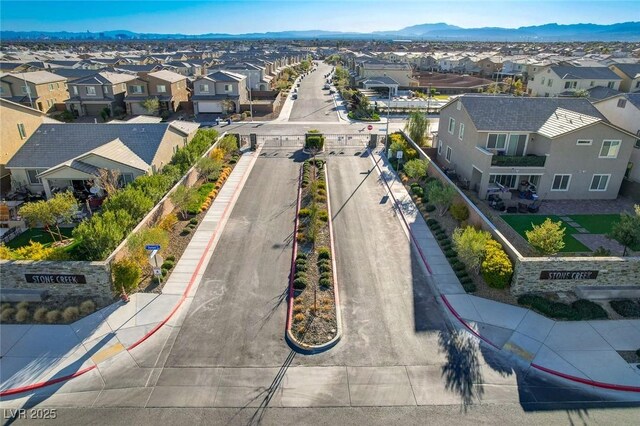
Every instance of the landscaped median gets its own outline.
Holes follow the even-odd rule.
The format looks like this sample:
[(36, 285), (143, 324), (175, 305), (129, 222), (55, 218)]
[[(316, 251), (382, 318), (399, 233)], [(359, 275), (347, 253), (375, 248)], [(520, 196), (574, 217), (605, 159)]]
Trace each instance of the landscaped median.
[(305, 160), (302, 168), (299, 183), (298, 200), (296, 212), (291, 272), (289, 284), (289, 298), (286, 336), (291, 345), (305, 353), (315, 353), (331, 348), (338, 342), (341, 336), (341, 325), (333, 243), (330, 206), (328, 190), (328, 180), (324, 161), (319, 159)]

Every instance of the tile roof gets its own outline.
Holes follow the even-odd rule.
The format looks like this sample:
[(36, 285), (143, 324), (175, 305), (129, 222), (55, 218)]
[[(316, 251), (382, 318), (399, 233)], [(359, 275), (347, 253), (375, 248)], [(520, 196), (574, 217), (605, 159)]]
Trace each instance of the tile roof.
[(600, 118), (578, 113), (577, 112), (558, 107), (547, 119), (543, 125), (537, 130), (537, 133), (548, 138), (553, 138), (561, 135), (595, 123), (603, 120)]
[(50, 168), (80, 156), (118, 139), (147, 164), (151, 164), (159, 146), (169, 126), (169, 123), (146, 124), (142, 123), (130, 124), (94, 124), (73, 123), (69, 124), (42, 124), (36, 131), (23, 145), (8, 163), (6, 167)]
[(70, 82), (90, 76), (95, 74), (99, 72), (98, 70), (86, 69), (75, 69), (63, 68), (59, 68), (51, 71), (58, 75), (66, 78)]
[(639, 78), (640, 76), (640, 64), (635, 63), (637, 64), (612, 64), (612, 66), (614, 66), (619, 69), (619, 70), (630, 78), (632, 79)]
[(137, 77), (130, 74), (116, 73), (103, 71), (87, 76), (87, 77), (78, 79), (73, 82), (75, 84), (116, 84), (128, 82), (135, 79)]
[[(467, 95), (456, 98), (462, 103), (478, 131), (504, 131), (537, 132), (546, 124), (550, 127), (552, 122), (547, 124), (550, 119), (556, 114), (559, 109), (580, 115), (585, 123), (592, 119), (606, 121), (603, 115), (585, 98), (532, 98), (505, 96)], [(450, 107), (458, 101), (454, 99), (445, 108)]]
[(43, 84), (62, 81), (67, 79), (65, 77), (46, 71), (35, 71), (33, 72), (21, 73), (9, 74), (2, 76), (5, 78), (10, 75), (22, 80), (35, 84)]
[(149, 73), (148, 76), (154, 77), (163, 80), (173, 83), (181, 81), (186, 79), (186, 77), (177, 73), (167, 70), (162, 70)]
[(622, 79), (620, 77), (607, 67), (584, 67), (562, 66), (552, 66), (549, 68), (562, 79), (597, 79), (620, 80)]
[(241, 81), (246, 78), (246, 76), (228, 71), (220, 70), (222, 71), (217, 71), (210, 74), (205, 77), (215, 81), (228, 82), (237, 82)]
[(591, 88), (587, 90), (589, 94), (588, 98), (591, 102), (595, 101), (604, 99), (623, 93), (619, 91), (608, 87), (601, 86), (597, 86)]

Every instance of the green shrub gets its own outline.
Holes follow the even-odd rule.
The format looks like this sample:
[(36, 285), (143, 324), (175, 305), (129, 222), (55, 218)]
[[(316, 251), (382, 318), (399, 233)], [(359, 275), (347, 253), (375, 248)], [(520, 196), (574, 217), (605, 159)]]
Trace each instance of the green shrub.
[(407, 149), (407, 157), (409, 160), (404, 164), (403, 169), (407, 176), (411, 178), (418, 179), (422, 178), (427, 175), (428, 162), (425, 160), (421, 160), (416, 158), (418, 155), (416, 150), (411, 149), (415, 154), (411, 156)]
[(171, 269), (175, 266), (174, 262), (169, 260), (165, 260), (162, 264), (161, 267), (164, 269), (170, 270)]
[(161, 275), (163, 278), (167, 276), (168, 272), (168, 270), (164, 268), (161, 268)]
[(307, 259), (308, 257), (306, 253), (301, 251), (299, 251), (296, 256), (296, 260), (303, 259)]
[(302, 218), (303, 217), (308, 217), (311, 213), (311, 209), (307, 208), (303, 208), (299, 210), (298, 215), (298, 216)]
[(532, 229), (524, 232), (528, 241), (539, 253), (547, 255), (555, 254), (564, 248), (565, 244), (564, 239), (566, 227), (562, 227), (562, 221), (554, 222), (549, 218), (547, 218), (542, 224), (538, 225), (532, 224)]
[(469, 216), (469, 209), (465, 203), (459, 202), (461, 203), (455, 203), (451, 205), (450, 210), (451, 216), (459, 222), (467, 220)]
[(331, 285), (331, 280), (329, 279), (320, 279), (319, 282), (319, 286), (324, 287), (330, 287)]
[(125, 188), (117, 191), (109, 196), (102, 206), (104, 211), (115, 211), (119, 210), (127, 212), (133, 219), (136, 222), (144, 217), (154, 206), (154, 201), (150, 198), (141, 190), (128, 186)]
[(189, 235), (191, 233), (191, 229), (187, 228), (185, 228), (181, 231), (180, 235), (183, 236)]
[(96, 307), (95, 303), (91, 300), (85, 300), (80, 304), (79, 308), (80, 312), (84, 315), (87, 315), (92, 313), (95, 311)]
[(606, 319), (608, 318), (606, 311), (598, 304), (594, 302), (585, 299), (581, 299), (572, 303), (571, 306), (576, 312), (578, 316), (581, 320), (585, 320)]
[(436, 206), (430, 203), (425, 205), (425, 210), (428, 212), (432, 212), (436, 210)]
[(294, 289), (299, 290), (304, 290), (308, 284), (308, 280), (305, 278), (298, 278), (293, 281), (293, 285)]
[(28, 309), (24, 308), (19, 308), (21, 309), (18, 309), (14, 317), (16, 322), (21, 323), (27, 322), (30, 318), (30, 313)]
[(6, 309), (12, 308), (12, 305), (9, 303), (2, 303), (0, 306), (0, 312)]
[(460, 279), (467, 277), (468, 277), (468, 274), (466, 270), (463, 269), (461, 270), (454, 271), (456, 276)]
[(59, 310), (50, 310), (46, 315), (46, 321), (47, 323), (52, 324), (56, 323), (60, 321), (61, 314)]
[(325, 210), (319, 210), (318, 213), (318, 219), (324, 222), (328, 222), (329, 218), (328, 212)]
[(34, 320), (40, 323), (44, 323), (48, 321), (47, 320), (48, 309), (44, 307), (40, 307), (35, 310), (34, 315), (34, 317), (33, 315)]
[(131, 259), (126, 258), (112, 264), (112, 269), (114, 284), (116, 291), (123, 289), (127, 292), (130, 292), (137, 288), (141, 274), (141, 268), (138, 263), (137, 263)]
[(613, 300), (609, 302), (612, 309), (620, 315), (624, 317), (640, 317), (640, 300), (635, 300), (623, 299), (621, 300)]
[(321, 262), (323, 263), (318, 263), (318, 269), (321, 274), (323, 273), (330, 272), (331, 270), (331, 266), (329, 262)]
[(195, 218), (193, 218), (189, 220), (189, 223), (193, 225), (197, 225), (198, 224), (198, 220)]
[(18, 303), (17, 303), (15, 307), (15, 308), (19, 310), (24, 309), (28, 309), (29, 307), (29, 302), (27, 301), (22, 301)]
[(539, 295), (527, 294), (519, 297), (517, 301), (521, 305), (526, 306), (546, 316), (556, 319), (575, 320), (579, 320), (577, 313), (571, 306), (563, 303), (551, 301)]
[(73, 306), (69, 306), (63, 311), (62, 316), (65, 322), (69, 323), (75, 321), (79, 318), (79, 311), (78, 307)]
[(485, 255), (481, 265), (482, 276), (487, 284), (491, 287), (501, 289), (505, 288), (509, 285), (513, 272), (513, 266), (511, 261), (498, 242), (491, 239), (485, 244)]
[(327, 279), (331, 280), (332, 278), (332, 276), (331, 272), (325, 272), (321, 273), (320, 277), (321, 281), (323, 279)]
[(437, 240), (442, 241), (447, 240), (448, 238), (448, 237), (444, 231), (440, 232), (436, 232), (435, 236)]
[(76, 250), (83, 260), (102, 260), (108, 256), (120, 243), (132, 228), (134, 221), (129, 213), (123, 210), (105, 211), (100, 214), (95, 214), (89, 219), (82, 221), (73, 231), (73, 237), (79, 241)]
[(320, 247), (319, 249), (318, 247), (317, 254), (318, 260), (327, 259), (331, 259), (331, 255), (330, 250), (328, 247)]
[(302, 278), (304, 279), (308, 279), (306, 272), (302, 271), (296, 271), (295, 276), (294, 274), (294, 279)]
[(430, 218), (426, 220), (427, 225), (430, 227), (434, 226), (439, 224), (437, 220), (432, 218)]
[(175, 262), (175, 256), (171, 255), (169, 256), (167, 256), (166, 259), (168, 261)]
[(16, 309), (12, 308), (5, 308), (0, 315), (2, 322), (7, 322), (13, 319), (14, 316), (16, 312)]
[(295, 269), (296, 271), (305, 272), (306, 272), (308, 268), (307, 265), (306, 261), (304, 262), (296, 262)]
[(469, 283), (462, 284), (464, 290), (468, 293), (474, 293), (477, 289), (476, 285), (472, 282), (467, 282)]
[(451, 249), (447, 250), (445, 250), (444, 253), (447, 258), (457, 257), (457, 252), (455, 250)]

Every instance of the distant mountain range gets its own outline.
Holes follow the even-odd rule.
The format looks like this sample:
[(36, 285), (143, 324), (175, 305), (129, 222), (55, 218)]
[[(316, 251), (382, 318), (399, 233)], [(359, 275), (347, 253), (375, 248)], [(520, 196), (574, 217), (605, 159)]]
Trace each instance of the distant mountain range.
[(366, 33), (313, 30), (303, 31), (289, 31), (239, 34), (213, 33), (196, 35), (139, 33), (123, 30), (99, 32), (65, 32), (15, 31), (0, 31), (0, 39), (4, 41), (13, 40), (163, 40), (207, 39), (216, 40), (249, 39), (368, 39), (390, 40), (397, 39), (447, 41), (499, 41), (514, 42), (571, 41), (640, 41), (640, 22), (636, 21), (608, 25), (586, 24), (561, 25), (554, 23), (537, 26), (514, 28), (484, 27), (478, 28), (462, 28), (444, 23), (424, 24), (411, 26), (395, 31), (378, 31)]

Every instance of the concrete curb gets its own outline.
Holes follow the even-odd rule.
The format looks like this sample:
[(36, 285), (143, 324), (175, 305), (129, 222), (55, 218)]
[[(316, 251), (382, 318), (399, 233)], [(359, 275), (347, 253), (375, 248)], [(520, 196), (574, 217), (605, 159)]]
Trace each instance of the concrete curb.
[(329, 189), (328, 172), (327, 166), (325, 160), (325, 180), (327, 191), (327, 207), (329, 219), (329, 230), (331, 253), (333, 282), (334, 284), (334, 299), (336, 314), (337, 331), (335, 337), (326, 343), (319, 345), (307, 345), (297, 341), (291, 332), (291, 325), (293, 301), (293, 280), (295, 269), (295, 260), (297, 253), (297, 231), (299, 222), (298, 213), (300, 208), (302, 188), (301, 186), (302, 170), (301, 166), (299, 178), (299, 184), (298, 199), (296, 211), (294, 238), (294, 243), (289, 289), (289, 297), (286, 336), (286, 340), (293, 349), (303, 354), (309, 355), (316, 354), (326, 351), (334, 347), (341, 339), (343, 334), (341, 313), (339, 300), (339, 291), (336, 268), (335, 250)]
[[(169, 321), (187, 298), (196, 280), (203, 263), (215, 239), (218, 234), (219, 228), (216, 228), (212, 234), (205, 249), (200, 258), (196, 268), (190, 278), (189, 283), (185, 289), (179, 300), (167, 316), (146, 334), (127, 348), (125, 350), (130, 351), (145, 341), (153, 335)], [(40, 389), (78, 377), (97, 368), (98, 363), (71, 374), (46, 381), (7, 390), (0, 392), (0, 397), (4, 397), (26, 392)], [(223, 229), (227, 222), (222, 220), (226, 215), (230, 206), (234, 206), (238, 195), (246, 182), (248, 175), (252, 169), (258, 156), (257, 151), (249, 166), (245, 171), (222, 215), (219, 223), (224, 223)]]

